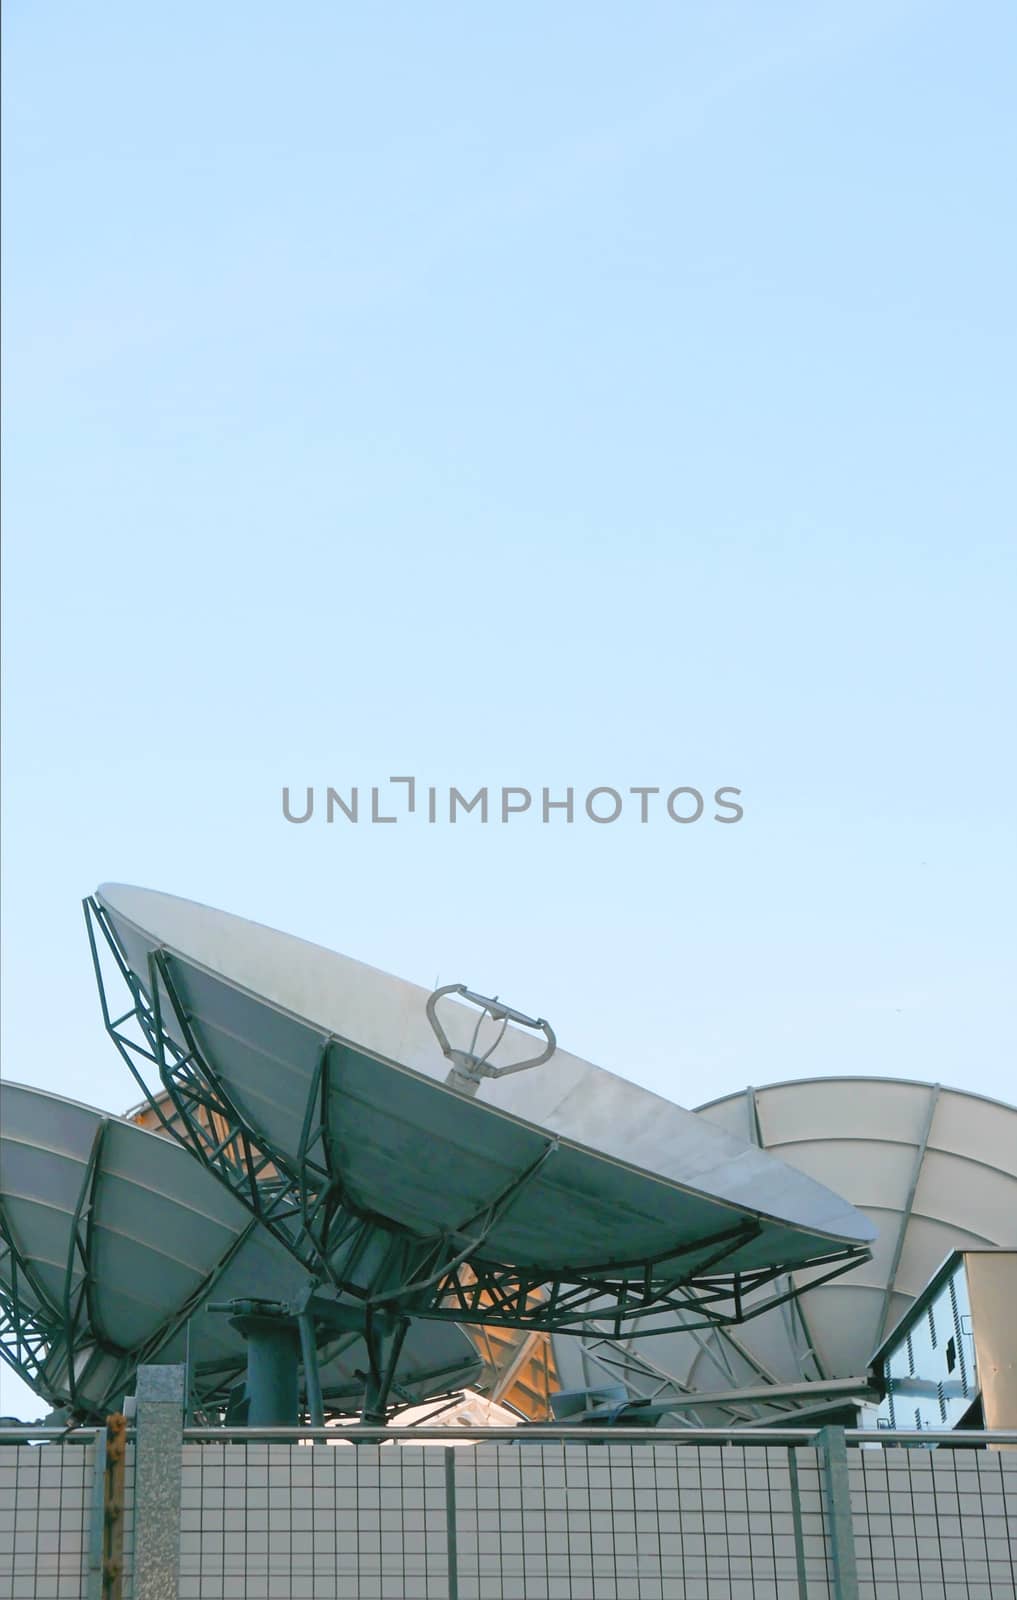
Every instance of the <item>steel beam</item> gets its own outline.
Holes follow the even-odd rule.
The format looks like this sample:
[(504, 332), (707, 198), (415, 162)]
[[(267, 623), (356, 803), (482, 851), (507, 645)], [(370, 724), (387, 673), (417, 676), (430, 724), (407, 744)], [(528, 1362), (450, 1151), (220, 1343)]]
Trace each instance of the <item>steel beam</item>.
[(940, 1094), (940, 1084), (931, 1085), (929, 1103), (919, 1140), (892, 1258), (888, 1271), (886, 1285), (881, 1306), (878, 1336), (875, 1342), (875, 1348), (879, 1348), (887, 1334), (891, 1302), (896, 1278), (902, 1257), (907, 1234)]

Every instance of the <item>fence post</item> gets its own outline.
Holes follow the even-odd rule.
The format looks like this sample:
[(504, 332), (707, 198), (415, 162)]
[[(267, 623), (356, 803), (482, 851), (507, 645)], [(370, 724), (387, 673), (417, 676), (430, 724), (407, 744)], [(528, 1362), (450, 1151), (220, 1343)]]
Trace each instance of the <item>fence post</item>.
[(106, 1514), (107, 1436), (105, 1427), (96, 1429), (92, 1450), (92, 1485), (88, 1532), (86, 1600), (103, 1600)]
[(790, 1445), (787, 1452), (788, 1456), (789, 1480), (798, 1596), (800, 1600), (807, 1600), (808, 1594), (807, 1568), (805, 1557), (798, 1464), (796, 1454), (796, 1446)]
[(444, 1465), (448, 1582), (448, 1600), (458, 1600), (459, 1591), (458, 1583), (457, 1528), (456, 1487), (455, 1474), (455, 1446), (449, 1445), (444, 1447)]
[(136, 1600), (177, 1600), (180, 1550), (182, 1433), (186, 1378), (185, 1366), (141, 1366), (137, 1370), (135, 1434), (133, 1594)]
[(845, 1429), (828, 1425), (820, 1430), (816, 1438), (816, 1446), (820, 1459), (823, 1494), (830, 1545), (834, 1600), (858, 1600), (859, 1595)]

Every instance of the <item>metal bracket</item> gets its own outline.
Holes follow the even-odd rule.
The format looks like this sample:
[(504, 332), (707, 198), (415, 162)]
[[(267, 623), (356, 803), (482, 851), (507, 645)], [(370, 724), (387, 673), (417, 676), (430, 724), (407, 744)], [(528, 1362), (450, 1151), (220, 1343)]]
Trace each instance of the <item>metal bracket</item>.
[[(486, 997), (469, 990), (464, 984), (450, 984), (435, 989), (426, 1002), (427, 1016), (444, 1056), (453, 1064), (445, 1083), (464, 1096), (475, 1096), (483, 1078), (496, 1079), (536, 1067), (550, 1059), (556, 1048), (556, 1037), (549, 1023), (543, 1018), (532, 1018), (500, 1002), (498, 997)], [(447, 995), (456, 995), (478, 1007), (479, 1013), (468, 1051), (453, 1047), (437, 1014), (437, 1002)], [(543, 1034), (546, 1042), (543, 1051), (524, 1061), (497, 1066), (492, 1064), (490, 1059), (504, 1038), (509, 1023)], [(477, 1051), (478, 1038), (485, 1016), (500, 1026), (491, 1044), (482, 1054)]]

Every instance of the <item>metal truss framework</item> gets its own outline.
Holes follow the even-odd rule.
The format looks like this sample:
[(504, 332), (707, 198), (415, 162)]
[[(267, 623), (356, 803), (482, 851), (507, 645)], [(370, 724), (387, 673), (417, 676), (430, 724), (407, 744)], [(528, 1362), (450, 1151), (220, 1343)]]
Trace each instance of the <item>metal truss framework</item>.
[[(754, 1317), (797, 1296), (783, 1265), (724, 1273), (724, 1260), (761, 1231), (759, 1222), (749, 1217), (709, 1238), (667, 1249), (652, 1258), (608, 1263), (594, 1270), (563, 1265), (552, 1271), (491, 1260), (484, 1248), (494, 1225), (558, 1146), (551, 1136), (540, 1156), (476, 1215), (439, 1234), (424, 1239), (359, 1206), (347, 1189), (326, 1120), (334, 1036), (324, 1033), (306, 1104), (296, 1162), (288, 1161), (237, 1109), (199, 1044), (175, 984), (169, 955), (162, 948), (150, 953), (144, 981), (130, 968), (104, 908), (90, 897), (83, 904), (105, 1028), (164, 1130), (193, 1154), (300, 1260), (311, 1277), (376, 1309), (454, 1322), (582, 1334), (592, 1315), (601, 1338), (622, 1341), (686, 1328), (723, 1327)], [(827, 1253), (815, 1265), (810, 1287), (834, 1279), (869, 1257), (867, 1246), (851, 1246)], [(110, 1004), (100, 948), (104, 949), (125, 992), (126, 1005), (117, 1011)], [(370, 1249), (373, 1259), (384, 1239), (384, 1260), (366, 1290), (354, 1275)], [(640, 1326), (663, 1313), (672, 1313), (665, 1326)], [(761, 1299), (760, 1292), (773, 1284), (775, 1292)], [(145, 1077), (155, 1069), (158, 1089)], [(697, 1258), (683, 1268), (681, 1256)]]
[(37, 1282), (29, 1264), (18, 1247), (5, 1217), (0, 1208), (0, 1357), (35, 1390), (39, 1388), (59, 1319)]
[[(30, 1270), (0, 1214), (0, 1357), (31, 1389), (54, 1408), (66, 1407), (70, 1417), (80, 1423), (102, 1423), (132, 1382), (137, 1366), (156, 1358), (168, 1339), (181, 1330), (195, 1309), (194, 1297), (177, 1319), (142, 1346), (130, 1351), (95, 1337), (95, 1329), (87, 1327), (80, 1312), (89, 1294), (84, 1283), (65, 1280), (63, 1300), (71, 1316), (39, 1294)], [(246, 1371), (244, 1355), (234, 1361), (219, 1363), (212, 1369), (195, 1368), (189, 1374), (188, 1416), (217, 1427)], [(397, 1380), (388, 1378), (385, 1417), (395, 1421), (403, 1410), (420, 1404), (416, 1396)], [(321, 1419), (347, 1418), (353, 1409), (348, 1395), (333, 1393), (326, 1385), (321, 1396)], [(96, 1357), (115, 1361), (98, 1398), (86, 1398), (81, 1393)], [(428, 1401), (441, 1409), (456, 1404), (463, 1394), (460, 1389), (447, 1389), (428, 1396)], [(71, 1342), (76, 1336), (87, 1344), (89, 1359), (76, 1371), (82, 1347)], [(79, 1253), (76, 1240), (71, 1254)]]
[[(143, 1344), (128, 1350), (103, 1336), (94, 1303), (94, 1215), (104, 1139), (109, 1120), (98, 1127), (75, 1206), (68, 1255), (58, 1301), (43, 1289), (0, 1207), (0, 1357), (50, 1405), (67, 1408), (80, 1421), (101, 1422), (131, 1382), (137, 1366), (152, 1359), (183, 1328), (249, 1234), (248, 1227), (176, 1315)], [(189, 1413), (215, 1423), (225, 1411), (245, 1370), (245, 1356), (190, 1371)], [(385, 1415), (393, 1417), (419, 1401), (395, 1377), (386, 1373)], [(320, 1400), (322, 1417), (347, 1417), (351, 1412), (349, 1396), (333, 1393), (326, 1384)], [(110, 1362), (100, 1393), (89, 1398), (82, 1395), (98, 1363)], [(453, 1404), (462, 1391), (447, 1388), (428, 1399)]]

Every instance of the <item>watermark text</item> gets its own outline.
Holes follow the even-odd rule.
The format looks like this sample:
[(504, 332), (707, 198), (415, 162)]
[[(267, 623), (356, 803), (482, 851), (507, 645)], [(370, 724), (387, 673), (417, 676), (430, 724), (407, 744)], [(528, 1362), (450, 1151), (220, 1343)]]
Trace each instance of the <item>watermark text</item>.
[(744, 817), (741, 788), (727, 784), (712, 789), (689, 785), (597, 785), (589, 788), (534, 786), (481, 786), (470, 793), (467, 788), (419, 783), (414, 776), (395, 775), (384, 784), (282, 788), (282, 815), (287, 824), (302, 825), (314, 821), (328, 825), (393, 825), (410, 820), (428, 825), (509, 825), (525, 820), (530, 825), (609, 825), (625, 819), (644, 825), (655, 823), (687, 825), (706, 820), (725, 825), (737, 824)]

